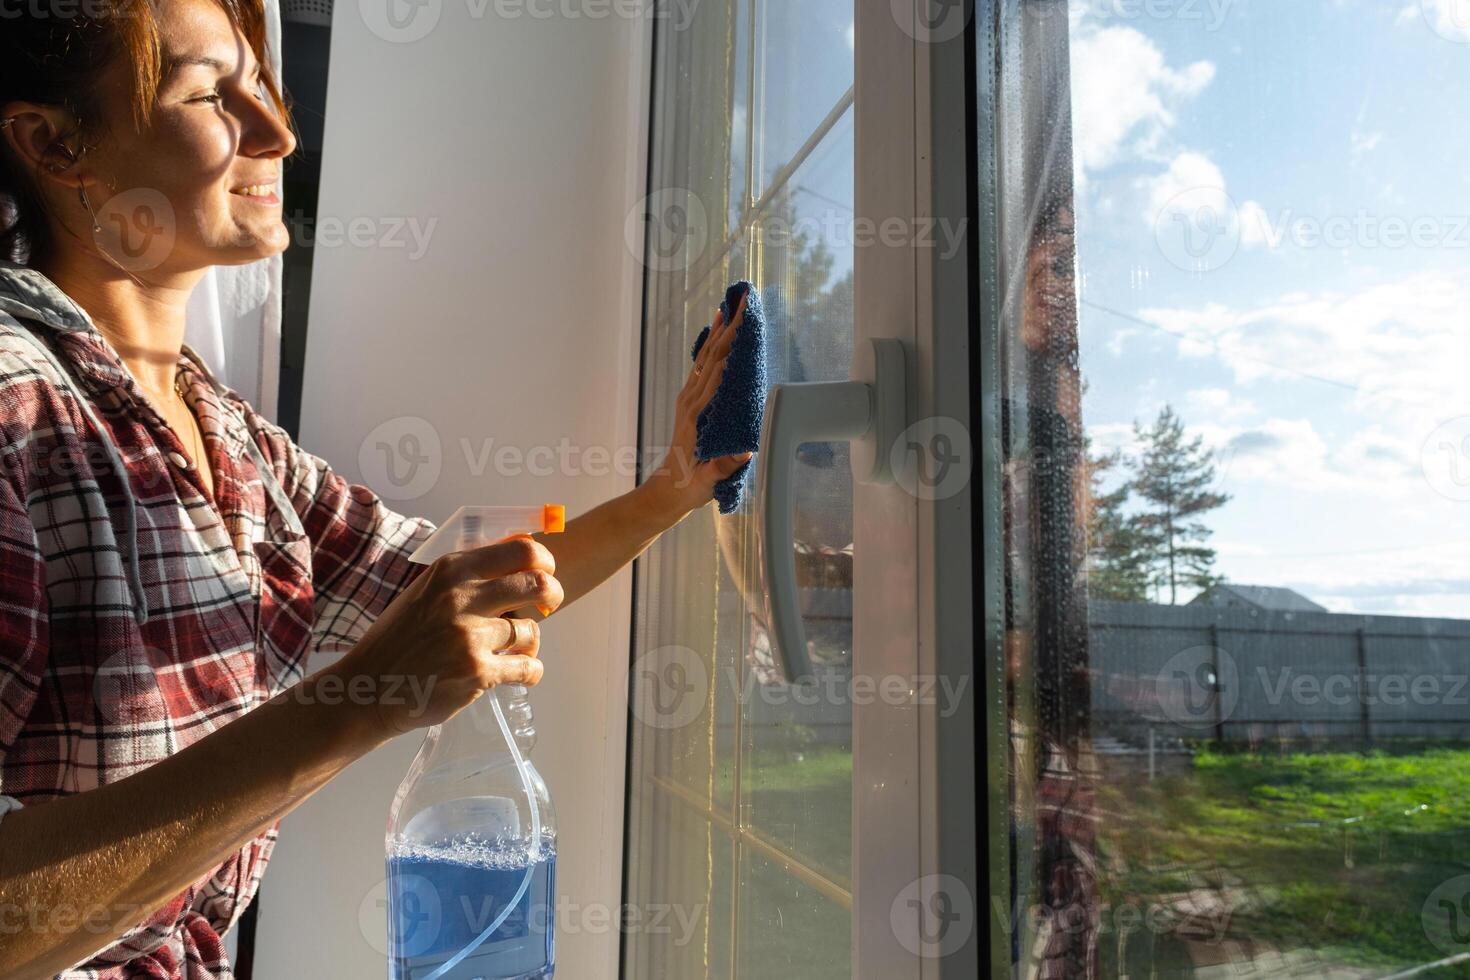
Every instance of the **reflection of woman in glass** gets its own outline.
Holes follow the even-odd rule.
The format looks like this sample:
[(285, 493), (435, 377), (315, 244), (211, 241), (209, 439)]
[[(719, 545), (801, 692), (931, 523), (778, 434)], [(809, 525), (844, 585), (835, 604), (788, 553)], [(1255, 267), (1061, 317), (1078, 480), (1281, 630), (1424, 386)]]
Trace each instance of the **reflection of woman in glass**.
[[(1012, 739), (1012, 886), (1020, 914), (1032, 894), (1038, 921), (1013, 920), (1013, 957), (1023, 973), (1051, 978), (1097, 976), (1096, 820), (1090, 749), (1085, 584), (1080, 574), (1084, 560), (1087, 486), (1078, 372), (1073, 229), (1070, 180), (1058, 179), (1048, 188), (1027, 243), (1016, 331), (1020, 344), (1007, 344), (1010, 397), (1002, 405), (1002, 434), (1006, 455), (1004, 478), (1008, 700)], [(1031, 853), (1022, 854), (1021, 834), (1034, 819), (1030, 832)], [(1032, 949), (1021, 949), (1023, 929), (1034, 930)]]

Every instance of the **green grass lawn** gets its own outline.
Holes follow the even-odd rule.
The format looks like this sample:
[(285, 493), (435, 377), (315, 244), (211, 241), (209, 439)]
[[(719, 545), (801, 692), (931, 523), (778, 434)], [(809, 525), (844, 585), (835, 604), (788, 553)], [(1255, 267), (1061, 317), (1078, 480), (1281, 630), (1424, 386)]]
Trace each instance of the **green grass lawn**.
[[(842, 886), (849, 886), (851, 863), (852, 758), (849, 751), (837, 746), (794, 745), (751, 752), (744, 762), (746, 821), (782, 848)], [(757, 855), (747, 853), (740, 868), (743, 895), (741, 977), (789, 977), (804, 980), (843, 980), (851, 975), (849, 911)], [(728, 795), (731, 769), (717, 774), (717, 795)]]
[[(1415, 745), (1411, 751), (1270, 756), (1201, 751), (1186, 774), (1120, 785), (1106, 780), (1099, 790), (1101, 892), (1107, 909), (1167, 906), (1189, 893), (1229, 906), (1208, 919), (1214, 936), (1223, 936), (1228, 950), (1260, 950), (1260, 945), (1381, 973), (1470, 951), (1470, 881), (1441, 888), (1448, 880), (1470, 873), (1470, 749)], [(1174, 937), (1105, 929), (1104, 946), (1108, 975), (1150, 976), (1187, 975), (1182, 946)], [(1470, 964), (1421, 975), (1470, 977)]]
[[(1446, 891), (1443, 884), (1470, 872), (1470, 748), (1416, 745), (1368, 754), (1342, 753), (1260, 755), (1199, 750), (1188, 771), (1149, 782), (1141, 778), (1104, 780), (1098, 791), (1099, 832), (1097, 853), (1103, 969), (1105, 977), (1158, 978), (1195, 976), (1202, 945), (1217, 947), (1219, 976), (1313, 976), (1313, 966), (1358, 968), (1372, 977), (1470, 950), (1470, 878)], [(747, 759), (745, 797), (748, 818), (766, 834), (845, 885), (849, 872), (851, 758), (846, 752), (815, 746), (801, 750), (767, 750)], [(738, 872), (744, 881), (742, 976), (838, 977), (848, 972), (846, 912), (761, 860), (749, 860)], [(1191, 929), (1120, 928), (1125, 913), (1178, 907), (1186, 894), (1214, 909), (1197, 915)], [(1470, 963), (1418, 975), (1470, 978)], [(1267, 955), (1273, 950), (1292, 954), (1292, 972)]]

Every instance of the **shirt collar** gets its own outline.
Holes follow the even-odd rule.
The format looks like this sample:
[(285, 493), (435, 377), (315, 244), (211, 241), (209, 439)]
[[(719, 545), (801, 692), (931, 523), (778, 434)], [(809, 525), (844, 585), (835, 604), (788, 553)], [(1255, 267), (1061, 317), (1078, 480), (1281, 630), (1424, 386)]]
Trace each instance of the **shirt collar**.
[[(55, 331), (60, 341), (51, 346), (73, 366), (83, 382), (98, 392), (125, 395), (135, 401), (142, 401), (141, 394), (117, 352), (84, 310), (44, 274), (31, 268), (0, 259), (0, 310), (18, 319), (41, 324)], [(245, 442), (251, 437), (243, 419), (230, 409), (215, 387), (219, 383), (201, 357), (185, 344), (178, 362), (187, 386), (211, 406), (222, 427), (228, 454), (234, 459), (249, 450)], [(206, 418), (204, 425), (214, 424)]]
[(40, 321), (59, 330), (76, 331), (96, 330), (86, 313), (48, 278), (37, 270), (8, 261), (0, 260), (0, 308), (15, 316)]
[(118, 354), (85, 311), (51, 280), (39, 271), (10, 261), (0, 260), (0, 310), (18, 319), (40, 324), (56, 332), (63, 341), (55, 346), (88, 382), (102, 390), (121, 388), (134, 396), (132, 379)]

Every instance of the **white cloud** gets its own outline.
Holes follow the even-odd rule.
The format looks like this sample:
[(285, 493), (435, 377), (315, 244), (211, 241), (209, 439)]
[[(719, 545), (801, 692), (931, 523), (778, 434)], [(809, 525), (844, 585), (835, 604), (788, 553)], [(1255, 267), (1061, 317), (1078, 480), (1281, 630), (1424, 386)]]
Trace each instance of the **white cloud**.
[(1152, 227), (1166, 210), (1178, 206), (1178, 202), (1187, 196), (1191, 208), (1211, 207), (1221, 216), (1228, 215), (1234, 208), (1226, 191), (1225, 178), (1218, 166), (1204, 154), (1192, 151), (1186, 151), (1176, 155), (1167, 170), (1148, 181), (1148, 204), (1144, 216), (1145, 223)]
[[(1217, 303), (1191, 309), (1144, 309), (1139, 316), (1175, 336), (1180, 357), (1216, 360), (1231, 371), (1238, 385), (1270, 382), (1262, 391), (1278, 402), (1284, 394), (1294, 404), (1310, 405), (1319, 426), (1330, 418), (1333, 434), (1325, 438), (1307, 420), (1275, 418), (1248, 428), (1232, 425), (1222, 412), (1201, 412), (1212, 423), (1195, 426), (1228, 462), (1230, 479), (1290, 484), (1309, 491), (1343, 491), (1358, 499), (1425, 499), (1430, 492), (1419, 460), (1423, 444), (1442, 422), (1470, 414), (1470, 387), (1463, 376), (1470, 361), (1470, 332), (1464, 328), (1464, 311), (1470, 308), (1470, 282), (1442, 273), (1421, 273), (1348, 292), (1288, 294), (1254, 308), (1233, 309)], [(1222, 399), (1212, 388), (1190, 394), (1202, 409)]]
[(1257, 413), (1259, 410), (1254, 403), (1225, 388), (1212, 387), (1189, 390), (1185, 396), (1184, 409), (1197, 415), (1217, 419), (1240, 419)]
[(1241, 234), (1241, 243), (1248, 247), (1255, 247), (1269, 245), (1274, 248), (1280, 241), (1281, 235), (1272, 225), (1270, 217), (1262, 206), (1254, 200), (1243, 203), (1237, 210)]
[(1258, 202), (1250, 199), (1239, 205), (1229, 194), (1225, 175), (1208, 155), (1194, 150), (1186, 150), (1177, 154), (1163, 172), (1141, 181), (1148, 197), (1142, 217), (1145, 223), (1156, 230), (1168, 228), (1171, 224), (1182, 223), (1186, 233), (1202, 238), (1208, 235), (1227, 235), (1248, 247), (1279, 244), (1280, 234), (1273, 229), (1269, 215)]
[(1094, 452), (1110, 452), (1116, 450), (1132, 451), (1137, 448), (1134, 438), (1134, 429), (1130, 423), (1106, 423), (1087, 426), (1087, 432), (1092, 441)]
[(1424, 22), (1439, 35), (1449, 40), (1459, 42), (1470, 42), (1470, 0), (1419, 0), (1401, 8), (1396, 21), (1399, 25), (1408, 25), (1417, 22)]
[(1179, 352), (1186, 357), (1214, 356), (1230, 367), (1241, 384), (1267, 378), (1317, 385), (1309, 376), (1352, 389), (1353, 405), (1366, 414), (1421, 414), (1426, 407), (1439, 406), (1447, 417), (1470, 411), (1470, 388), (1464, 381), (1465, 364), (1470, 364), (1470, 332), (1464, 329), (1464, 311), (1470, 308), (1470, 282), (1431, 271), (1363, 288), (1354, 292), (1290, 293), (1258, 307), (1236, 310), (1217, 303), (1191, 309), (1144, 309), (1139, 316), (1180, 337)]
[(1373, 151), (1382, 141), (1385, 135), (1380, 131), (1365, 132), (1356, 130), (1350, 134), (1351, 152), (1354, 157), (1360, 157)]
[(1172, 69), (1151, 40), (1131, 27), (1108, 27), (1100, 29), (1080, 29), (1071, 48), (1074, 150), (1078, 171), (1083, 175), (1114, 163), (1131, 139), (1144, 151), (1156, 146), (1165, 132), (1175, 124), (1174, 108), (1203, 91), (1215, 77), (1215, 66), (1207, 60)]
[(1350, 485), (1331, 467), (1328, 443), (1307, 419), (1272, 418), (1256, 426), (1227, 426), (1209, 422), (1189, 425), (1190, 431), (1203, 436), (1205, 445), (1214, 452), (1216, 483), (1219, 487), (1272, 485), (1316, 492), (1332, 489), (1347, 489)]

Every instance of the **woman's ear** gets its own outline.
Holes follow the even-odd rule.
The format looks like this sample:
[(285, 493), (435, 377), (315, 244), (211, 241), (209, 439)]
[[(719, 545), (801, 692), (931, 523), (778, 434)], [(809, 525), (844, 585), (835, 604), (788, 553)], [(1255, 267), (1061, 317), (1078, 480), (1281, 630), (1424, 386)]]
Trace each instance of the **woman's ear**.
[(63, 108), (23, 102), (12, 102), (0, 109), (0, 118), (9, 122), (0, 131), (4, 150), (18, 162), (19, 169), (33, 179), (57, 185), (59, 189), (72, 191), (89, 181), (80, 164), (80, 141), (70, 113)]

